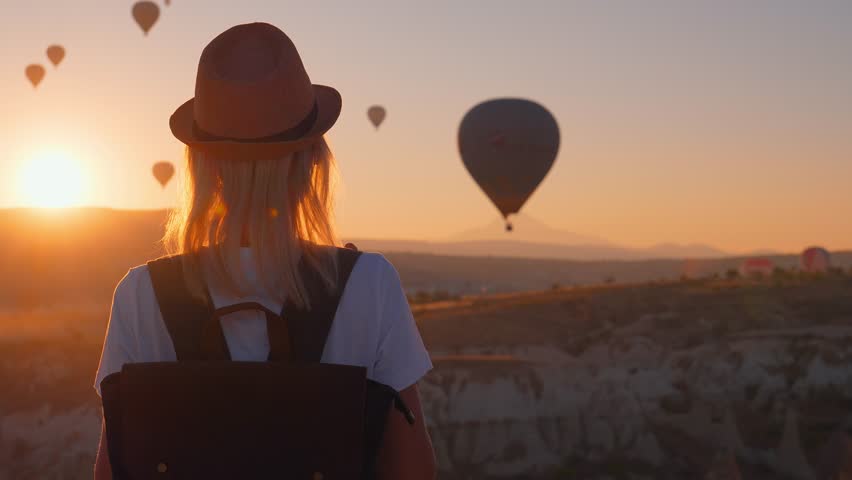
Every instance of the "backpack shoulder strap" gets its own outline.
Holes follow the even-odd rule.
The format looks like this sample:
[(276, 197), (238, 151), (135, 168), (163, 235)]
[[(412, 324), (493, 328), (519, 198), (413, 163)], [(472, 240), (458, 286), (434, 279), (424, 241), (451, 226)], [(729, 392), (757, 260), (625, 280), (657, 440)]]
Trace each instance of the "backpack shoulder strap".
[(213, 312), (211, 303), (196, 298), (190, 293), (186, 283), (182, 261), (182, 257), (178, 255), (160, 258), (147, 263), (157, 301), (165, 324), (172, 340), (178, 361), (193, 360), (201, 360), (200, 340), (204, 322), (212, 316)]
[[(204, 323), (213, 317), (214, 309), (209, 299), (205, 302), (192, 296), (186, 284), (181, 256), (170, 256), (151, 261), (147, 264), (158, 303), (166, 326), (172, 340), (178, 361), (205, 359), (201, 346)], [(301, 309), (288, 302), (284, 307), (282, 316), (287, 323), (293, 351), (293, 359), (300, 362), (317, 363), (321, 360), (327, 337), (334, 319), (344, 288), (361, 253), (355, 249), (337, 248), (338, 276), (337, 291), (330, 293), (316, 273), (304, 267), (302, 274), (311, 300), (312, 310)], [(218, 342), (224, 344), (224, 335), (219, 330)]]
[(320, 363), (328, 335), (340, 302), (343, 292), (361, 252), (348, 248), (337, 248), (338, 279), (336, 292), (329, 292), (315, 272), (303, 271), (304, 279), (310, 298), (312, 310), (305, 310), (297, 307), (288, 302), (284, 307), (282, 315), (287, 322), (293, 351), (294, 360), (307, 363)]

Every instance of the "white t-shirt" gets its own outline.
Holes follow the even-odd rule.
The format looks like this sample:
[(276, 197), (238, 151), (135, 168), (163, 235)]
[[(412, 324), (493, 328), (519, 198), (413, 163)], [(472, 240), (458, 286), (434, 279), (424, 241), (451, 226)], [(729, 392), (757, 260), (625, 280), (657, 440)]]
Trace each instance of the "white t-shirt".
[[(401, 390), (413, 385), (433, 367), (413, 318), (397, 272), (381, 254), (363, 253), (358, 260), (345, 288), (325, 345), (321, 362), (366, 367), (368, 378)], [(176, 354), (156, 299), (147, 266), (140, 266), (130, 270), (116, 288), (102, 354), (94, 387), (100, 395), (100, 382), (109, 374), (120, 371), (125, 363), (176, 361)], [(269, 351), (265, 314), (258, 311), (240, 311), (223, 317), (221, 322), (232, 360), (249, 361), (266, 361)], [(235, 296), (210, 283), (209, 288), (215, 308), (243, 302), (258, 302), (273, 311), (282, 311), (281, 303), (267, 298), (251, 296), (243, 297)], [(242, 249), (243, 268), (248, 282), (257, 282), (250, 249)]]

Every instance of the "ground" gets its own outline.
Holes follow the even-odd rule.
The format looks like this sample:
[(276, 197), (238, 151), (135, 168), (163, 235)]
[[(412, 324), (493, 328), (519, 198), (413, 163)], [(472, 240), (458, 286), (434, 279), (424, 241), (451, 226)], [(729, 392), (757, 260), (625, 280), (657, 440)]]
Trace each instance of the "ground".
[[(690, 280), (596, 287), (558, 288), (535, 292), (477, 296), (414, 306), (415, 316), (436, 368), (422, 382), (422, 395), (443, 479), (491, 478), (822, 478), (820, 471), (843, 468), (849, 449), (847, 433), (852, 403), (852, 278), (839, 273), (821, 276), (783, 275), (761, 280)], [(99, 427), (98, 399), (91, 388), (108, 306), (102, 303), (42, 309), (8, 309), (0, 312), (0, 457), (0, 479), (89, 478)]]

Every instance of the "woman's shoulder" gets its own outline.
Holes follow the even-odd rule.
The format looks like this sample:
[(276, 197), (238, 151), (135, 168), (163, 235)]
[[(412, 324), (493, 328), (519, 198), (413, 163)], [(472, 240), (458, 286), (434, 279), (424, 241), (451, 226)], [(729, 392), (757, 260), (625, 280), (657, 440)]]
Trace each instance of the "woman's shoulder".
[(344, 286), (341, 301), (341, 307), (344, 312), (351, 313), (355, 311), (376, 316), (382, 309), (388, 297), (401, 288), (399, 277), (393, 265), (381, 253), (362, 252), (357, 260), (349, 278)]
[(381, 253), (362, 251), (360, 254), (355, 266), (356, 269), (369, 274), (381, 274), (390, 269), (394, 269), (393, 265)]
[(146, 298), (153, 295), (153, 287), (149, 271), (147, 265), (139, 265), (129, 269), (122, 279), (118, 283), (115, 289), (114, 296), (114, 302), (126, 304), (138, 302), (140, 298)]
[(393, 265), (385, 256), (380, 253), (374, 252), (362, 252), (359, 257), (352, 272), (351, 279), (355, 280), (359, 283), (365, 283), (379, 287), (399, 283), (399, 278), (397, 270)]

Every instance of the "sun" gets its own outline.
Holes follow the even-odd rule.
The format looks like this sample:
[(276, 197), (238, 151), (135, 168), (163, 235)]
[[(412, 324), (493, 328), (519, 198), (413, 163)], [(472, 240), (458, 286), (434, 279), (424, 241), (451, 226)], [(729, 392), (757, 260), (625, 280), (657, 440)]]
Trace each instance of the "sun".
[(55, 208), (79, 206), (82, 202), (87, 185), (85, 176), (80, 164), (68, 153), (58, 150), (47, 150), (37, 154), (27, 163), (20, 170), (17, 183), (20, 201), (27, 206), (46, 208)]

